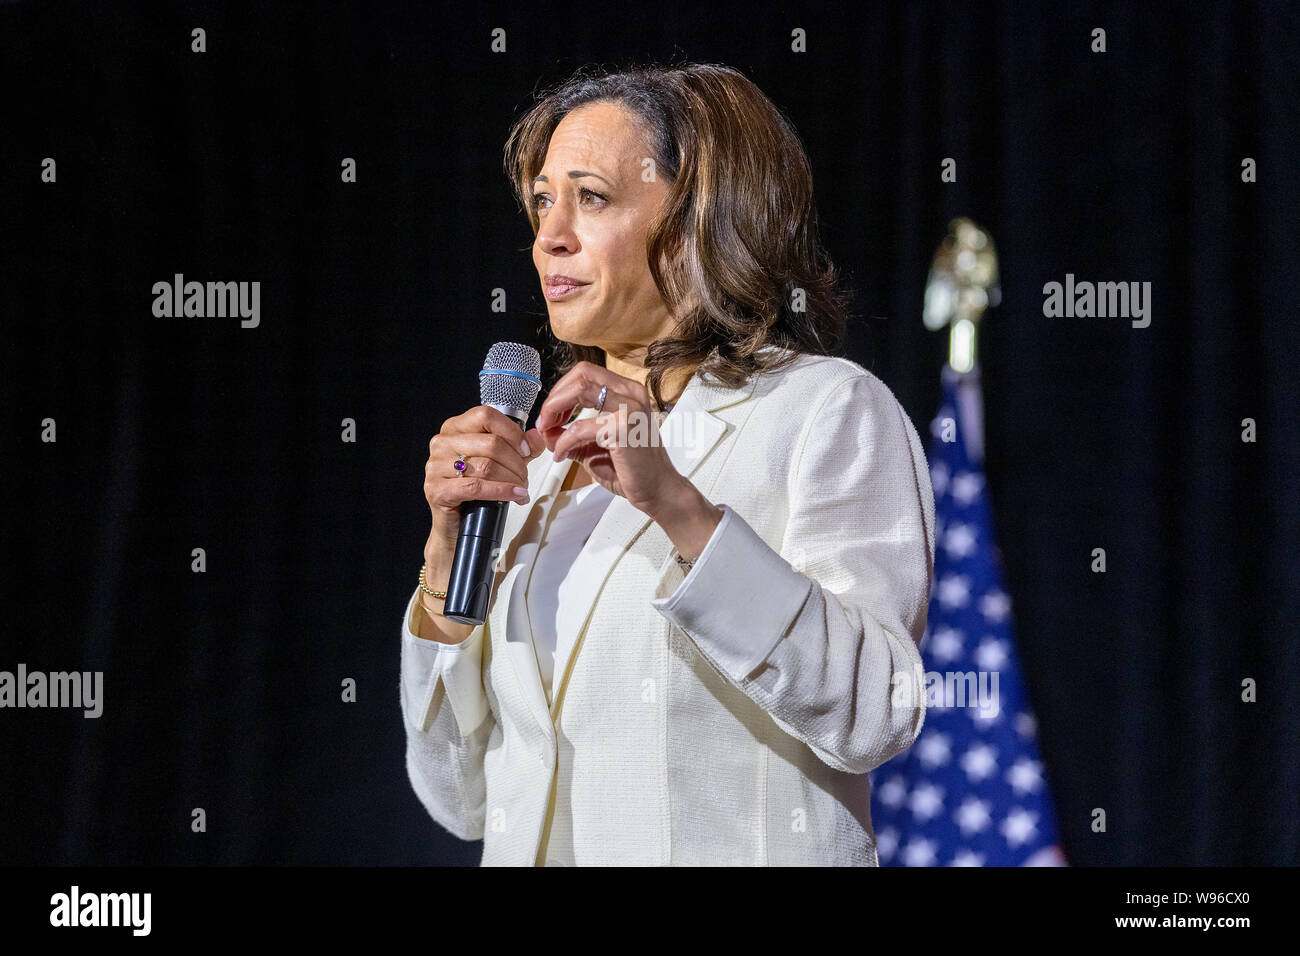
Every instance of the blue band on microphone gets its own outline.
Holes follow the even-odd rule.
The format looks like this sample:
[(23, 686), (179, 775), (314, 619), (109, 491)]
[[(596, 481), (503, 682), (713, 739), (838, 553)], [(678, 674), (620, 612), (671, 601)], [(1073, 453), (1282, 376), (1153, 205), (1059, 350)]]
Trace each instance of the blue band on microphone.
[(540, 388), (541, 384), (540, 380), (534, 377), (517, 371), (504, 369), (484, 369), (479, 373), (479, 377), (490, 374), (498, 374), (515, 376), (537, 384)]

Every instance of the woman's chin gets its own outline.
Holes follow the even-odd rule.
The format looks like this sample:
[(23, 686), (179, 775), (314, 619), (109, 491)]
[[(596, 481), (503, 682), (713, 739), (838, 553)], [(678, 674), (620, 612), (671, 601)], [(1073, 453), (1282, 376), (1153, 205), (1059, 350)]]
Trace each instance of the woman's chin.
[(553, 335), (561, 341), (574, 345), (587, 345), (586, 323), (579, 321), (575, 321), (574, 317), (565, 315), (562, 303), (558, 308), (554, 304), (550, 308), (550, 325)]

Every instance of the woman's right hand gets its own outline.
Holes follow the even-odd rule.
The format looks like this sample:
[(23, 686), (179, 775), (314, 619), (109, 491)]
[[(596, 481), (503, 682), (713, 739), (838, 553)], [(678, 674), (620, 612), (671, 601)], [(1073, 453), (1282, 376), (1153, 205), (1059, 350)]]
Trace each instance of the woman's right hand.
[[(432, 526), (425, 557), (432, 563), (449, 563), (454, 554), (459, 533), (460, 505), (467, 500), (504, 500), (527, 504), (527, 464), (547, 447), (536, 428), (525, 432), (512, 420), (491, 406), (479, 405), (444, 422), (439, 433), (429, 441), (430, 454), (425, 467), (424, 493), (431, 510)], [(458, 473), (453, 466), (461, 454), (465, 456), (466, 471)]]

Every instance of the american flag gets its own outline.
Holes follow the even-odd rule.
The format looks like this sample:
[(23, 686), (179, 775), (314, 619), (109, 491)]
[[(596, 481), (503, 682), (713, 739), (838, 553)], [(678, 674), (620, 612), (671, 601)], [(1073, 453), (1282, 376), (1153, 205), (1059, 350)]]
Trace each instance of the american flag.
[(936, 511), (936, 552), (929, 618), (920, 648), (926, 675), (927, 712), (922, 732), (911, 748), (871, 772), (872, 816), (881, 866), (985, 866), (1064, 865), (1046, 781), (1038, 751), (1034, 718), (1021, 680), (1014, 646), (1010, 600), (1003, 588), (999, 553), (993, 539), (990, 507), (982, 469), (978, 371), (962, 375), (944, 365), (944, 402), (932, 425), (930, 464)]

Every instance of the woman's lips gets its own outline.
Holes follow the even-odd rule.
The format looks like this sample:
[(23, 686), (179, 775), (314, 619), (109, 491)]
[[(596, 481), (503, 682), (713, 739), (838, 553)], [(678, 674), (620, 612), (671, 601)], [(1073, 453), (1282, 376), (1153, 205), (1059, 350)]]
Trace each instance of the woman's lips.
[(570, 282), (561, 281), (553, 284), (548, 284), (545, 288), (545, 294), (548, 300), (554, 301), (566, 298), (586, 287), (586, 283), (579, 284)]

